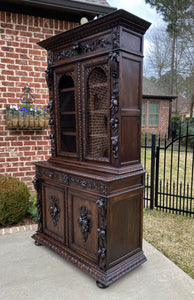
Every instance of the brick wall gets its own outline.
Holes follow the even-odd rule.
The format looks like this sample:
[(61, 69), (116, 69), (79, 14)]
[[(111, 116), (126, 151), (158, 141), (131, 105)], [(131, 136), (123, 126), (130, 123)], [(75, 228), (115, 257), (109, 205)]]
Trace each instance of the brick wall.
[(77, 26), (77, 24), (64, 21), (7, 12), (0, 11), (0, 113), (0, 175), (13, 176), (25, 182), (33, 193), (32, 182), (35, 170), (33, 162), (41, 160), (47, 160), (50, 156), (50, 149), (49, 128), (44, 130), (8, 130), (5, 123), (5, 109), (7, 104), (19, 104), (22, 92), (22, 88), (28, 83), (35, 98), (35, 106), (40, 107), (46, 107), (48, 100), (48, 91), (45, 79), (45, 70), (47, 67), (47, 57), (46, 50), (39, 47), (36, 43), (51, 36)]
[[(142, 131), (147, 132), (154, 133), (159, 132), (162, 134), (168, 134), (169, 118), (169, 100), (161, 99), (162, 100), (156, 99), (144, 99), (142, 100), (146, 102), (146, 111), (145, 122), (145, 126), (142, 126)], [(158, 126), (149, 126), (149, 102), (152, 101), (159, 101), (159, 111), (158, 122)]]

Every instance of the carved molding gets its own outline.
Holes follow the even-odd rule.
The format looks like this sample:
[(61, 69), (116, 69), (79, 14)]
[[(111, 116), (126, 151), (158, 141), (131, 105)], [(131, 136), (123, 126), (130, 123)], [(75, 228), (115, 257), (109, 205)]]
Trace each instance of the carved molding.
[(43, 235), (38, 233), (33, 236), (33, 237), (36, 241), (52, 250), (56, 253), (61, 256), (68, 261), (75, 265), (80, 269), (91, 276), (95, 279), (103, 284), (103, 285), (108, 286), (132, 270), (146, 261), (146, 257), (144, 255), (143, 251), (141, 251), (130, 257), (126, 260), (125, 264), (109, 273), (104, 272), (103, 270), (99, 270), (98, 268), (93, 268), (93, 265), (86, 259), (82, 256), (82, 257), (77, 254), (70, 249), (63, 247), (61, 247), (55, 243), (55, 241), (47, 236), (41, 236)]
[(54, 57), (54, 62), (57, 62), (64, 58), (71, 58), (80, 55), (80, 54), (89, 53), (96, 50), (101, 48), (105, 48), (109, 45), (111, 45), (111, 39), (108, 38), (104, 39), (97, 38), (97, 39), (89, 41), (90, 42), (75, 42), (71, 49), (66, 49), (56, 54), (55, 59)]
[(120, 27), (114, 27), (112, 30), (112, 48), (114, 49), (119, 48), (120, 44)]
[[(81, 102), (82, 104), (81, 97), (81, 91), (80, 93), (81, 89), (81, 66), (80, 62), (78, 63), (77, 64), (77, 69), (78, 75), (77, 79), (78, 89), (77, 99), (78, 103), (78, 110), (79, 120), (78, 118), (79, 122), (79, 128), (82, 128), (82, 107)], [(77, 131), (79, 132), (79, 143), (80, 157), (82, 161), (83, 159), (83, 152), (82, 135), (81, 130)]]
[(97, 228), (98, 236), (98, 255), (99, 261), (98, 259), (99, 265), (99, 267), (104, 270), (105, 270), (106, 266), (106, 216), (107, 206), (107, 202), (105, 198), (99, 198), (96, 203), (98, 208), (98, 230)]
[(56, 196), (51, 196), (50, 199), (51, 200), (49, 208), (50, 215), (52, 219), (54, 226), (56, 226), (59, 220), (60, 216), (59, 200)]
[(44, 169), (43, 174), (45, 176), (50, 179), (53, 179), (61, 182), (67, 185), (69, 184), (69, 178), (67, 174), (65, 173), (59, 173), (52, 171), (48, 169)]
[(52, 50), (48, 50), (47, 53), (47, 62), (49, 67), (52, 65), (53, 61), (53, 51)]
[(105, 195), (107, 195), (107, 185), (106, 185), (101, 182), (94, 181), (88, 180), (84, 178), (74, 176), (70, 176), (69, 180), (70, 179), (70, 185), (72, 183), (80, 186), (84, 188), (88, 188), (93, 190), (94, 189)]
[[(49, 65), (45, 72), (45, 75), (49, 91), (49, 102), (47, 108), (49, 109), (50, 115), (49, 123), (51, 131), (50, 135), (51, 143), (51, 149), (52, 157), (55, 157), (55, 134), (54, 121), (53, 114), (54, 116), (53, 103), (52, 89), (53, 83), (52, 85), (53, 77), (53, 70)], [(52, 62), (48, 63), (51, 64), (51, 63)], [(48, 56), (49, 57), (49, 53)], [(49, 58), (48, 59), (49, 62)]]
[(83, 206), (79, 208), (80, 215), (79, 216), (78, 223), (81, 228), (81, 232), (83, 236), (84, 242), (86, 242), (88, 237), (88, 235), (91, 231), (92, 223), (91, 225), (91, 220), (92, 219), (88, 218), (88, 214), (91, 214), (91, 210), (90, 212), (87, 207)]
[(117, 52), (110, 52), (109, 55), (110, 64), (111, 68), (111, 77), (112, 91), (110, 107), (111, 113), (111, 117), (110, 122), (112, 130), (111, 142), (112, 144), (112, 152), (114, 160), (118, 159), (118, 155), (117, 155), (119, 148), (119, 119), (118, 115), (119, 109), (119, 56)]

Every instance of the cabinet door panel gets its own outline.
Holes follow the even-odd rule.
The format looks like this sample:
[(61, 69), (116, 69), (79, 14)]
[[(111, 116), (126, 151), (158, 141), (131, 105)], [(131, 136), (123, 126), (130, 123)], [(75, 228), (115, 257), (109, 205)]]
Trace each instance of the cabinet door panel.
[(96, 202), (97, 198), (86, 193), (79, 192), (71, 190), (69, 190), (68, 195), (69, 219), (69, 225), (70, 223), (69, 232), (70, 239), (69, 243), (71, 248), (85, 255), (95, 261), (97, 260), (98, 236), (97, 238), (98, 218), (97, 206)]
[(57, 187), (55, 187), (51, 185), (44, 184), (43, 187), (43, 231), (49, 235), (50, 235), (58, 239), (63, 242), (65, 242), (66, 238), (65, 231), (66, 214), (65, 203), (65, 192), (64, 190)]
[(133, 251), (137, 251), (141, 248), (142, 232), (142, 213), (141, 215), (142, 207), (142, 193), (133, 194), (133, 192), (115, 198), (111, 201), (110, 210), (110, 231), (109, 248), (110, 250), (108, 255), (110, 264), (117, 260), (124, 258), (122, 257), (130, 256)]

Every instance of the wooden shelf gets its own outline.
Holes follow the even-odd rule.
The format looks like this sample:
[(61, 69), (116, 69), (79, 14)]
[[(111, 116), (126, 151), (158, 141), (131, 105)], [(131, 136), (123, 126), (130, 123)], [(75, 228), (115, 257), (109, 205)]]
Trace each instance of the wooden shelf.
[(76, 136), (76, 132), (68, 131), (62, 131), (62, 135), (75, 136)]
[(108, 87), (108, 83), (106, 82), (102, 83), (104, 82), (100, 83), (92, 84), (89, 86), (89, 90), (90, 88), (103, 87)]
[(61, 112), (61, 115), (75, 115), (75, 111), (69, 111), (67, 112)]
[(74, 91), (75, 88), (73, 87), (71, 88), (65, 88), (60, 90), (60, 92), (65, 92)]

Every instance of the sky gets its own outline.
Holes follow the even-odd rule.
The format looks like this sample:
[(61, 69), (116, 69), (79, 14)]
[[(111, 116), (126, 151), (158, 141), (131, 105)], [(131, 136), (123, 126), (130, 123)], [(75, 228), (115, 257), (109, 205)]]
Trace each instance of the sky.
[(157, 27), (164, 26), (165, 22), (163, 21), (162, 16), (158, 13), (157, 13), (155, 8), (151, 8), (151, 6), (150, 5), (145, 3), (145, 0), (107, 0), (107, 1), (110, 5), (111, 6), (119, 9), (123, 9), (145, 20), (150, 22), (152, 24), (146, 33), (144, 37), (144, 74), (147, 78), (148, 77), (155, 75), (151, 69), (149, 68), (149, 64), (148, 55), (151, 44), (149, 40), (149, 35), (152, 29), (152, 28)]
[(137, 16), (146, 20), (152, 23), (152, 26), (157, 26), (163, 23), (162, 17), (159, 15), (153, 7), (152, 9), (150, 5), (145, 3), (145, 0), (107, 0), (108, 3), (113, 7), (124, 9), (133, 14), (137, 15)]

